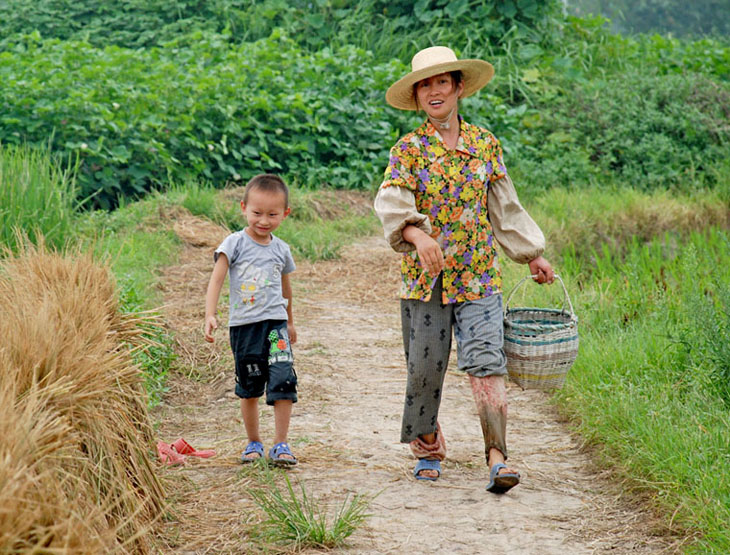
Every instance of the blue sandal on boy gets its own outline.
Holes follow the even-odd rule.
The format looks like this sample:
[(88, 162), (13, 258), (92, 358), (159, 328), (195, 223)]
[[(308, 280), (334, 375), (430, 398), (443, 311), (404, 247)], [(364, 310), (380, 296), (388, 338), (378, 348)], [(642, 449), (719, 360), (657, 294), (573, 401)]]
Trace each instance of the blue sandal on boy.
[[(439, 460), (420, 458), (418, 461), (414, 469), (414, 475), (417, 480), (437, 481), (441, 474), (441, 465)], [(437, 476), (435, 477), (422, 475), (419, 473), (425, 470), (433, 470), (437, 472)]]
[[(279, 466), (293, 466), (297, 464), (297, 460), (292, 453), (289, 445), (285, 442), (281, 442), (274, 445), (269, 451), (269, 459), (272, 464)], [(281, 455), (288, 455), (292, 458), (286, 458)]]
[[(264, 457), (264, 447), (262, 443), (257, 441), (250, 441), (241, 456), (241, 462), (244, 464), (249, 464)], [(257, 453), (258, 457), (251, 457), (249, 456)]]

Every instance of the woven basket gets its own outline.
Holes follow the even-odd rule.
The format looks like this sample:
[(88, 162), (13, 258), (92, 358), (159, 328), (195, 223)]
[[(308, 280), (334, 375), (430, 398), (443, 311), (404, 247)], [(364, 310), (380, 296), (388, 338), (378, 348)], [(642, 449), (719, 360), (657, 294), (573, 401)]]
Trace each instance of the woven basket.
[[(504, 349), (507, 359), (507, 368), (510, 378), (524, 389), (533, 389), (548, 390), (562, 388), (566, 375), (576, 358), (579, 344), (578, 329), (578, 320), (562, 279), (556, 274), (563, 288), (565, 295), (562, 309), (534, 308), (509, 308), (510, 300), (516, 291), (530, 276), (525, 277), (517, 283), (508, 296), (504, 310)], [(566, 301), (570, 311), (565, 310)]]

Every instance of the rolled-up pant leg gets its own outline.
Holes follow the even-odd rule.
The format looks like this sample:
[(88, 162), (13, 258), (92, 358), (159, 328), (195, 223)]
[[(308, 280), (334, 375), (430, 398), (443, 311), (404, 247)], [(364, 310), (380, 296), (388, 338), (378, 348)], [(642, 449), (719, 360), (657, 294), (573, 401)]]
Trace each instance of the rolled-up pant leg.
[(438, 279), (430, 300), (426, 302), (415, 300), (401, 300), (401, 315), (404, 346), (407, 365), (407, 383), (400, 442), (409, 443), (419, 436), (436, 432), (443, 384), (447, 368), (451, 344), (453, 305), (441, 305), (441, 279)]
[(507, 373), (506, 366), (506, 358), (503, 351), (503, 327), (502, 296), (498, 294), (486, 298), (458, 304), (454, 310), (454, 330), (457, 343), (458, 363), (459, 369), (468, 373), (484, 437), (485, 455), (488, 461), (490, 449), (494, 447), (501, 451), (507, 458), (506, 437), (507, 403), (504, 377)]

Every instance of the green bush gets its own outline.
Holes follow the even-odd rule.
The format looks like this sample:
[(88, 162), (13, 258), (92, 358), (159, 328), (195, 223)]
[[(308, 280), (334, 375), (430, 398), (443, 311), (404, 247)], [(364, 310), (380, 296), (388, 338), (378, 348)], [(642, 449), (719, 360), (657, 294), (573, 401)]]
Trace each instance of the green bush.
[[(36, 31), (44, 38), (87, 42), (101, 49), (110, 45), (134, 49), (160, 46), (181, 35), (196, 31), (224, 33), (230, 43), (251, 42), (268, 37), (278, 28), (310, 52), (352, 45), (374, 52), (379, 60), (390, 57), (409, 58), (414, 44), (425, 46), (437, 42), (459, 45), (478, 44), (482, 46), (497, 43), (508, 31), (538, 43), (549, 29), (556, 25), (561, 5), (558, 1), (522, 0), (418, 0), (367, 0), (356, 2), (341, 0), (202, 0), (123, 0), (118, 2), (82, 0), (72, 3), (62, 0), (38, 0), (30, 4), (25, 0), (7, 0), (0, 5), (0, 38)], [(6, 38), (0, 42), (0, 49), (10, 40)]]
[(312, 55), (302, 51), (288, 38), (278, 35), (253, 43), (230, 47), (220, 35), (195, 34), (161, 49), (134, 51), (111, 47), (101, 50), (79, 42), (40, 41), (29, 36), (11, 52), (0, 53), (0, 141), (43, 143), (51, 133), (53, 150), (63, 155), (78, 154), (80, 158), (78, 179), (82, 195), (92, 195), (96, 206), (113, 207), (120, 196), (136, 197), (171, 180), (184, 181), (192, 176), (217, 183), (244, 181), (256, 173), (274, 171), (290, 176), (290, 182), (318, 186), (326, 183), (341, 187), (365, 187), (382, 171), (385, 145), (394, 142), (397, 136), (384, 113), (383, 91), (401, 69), (395, 64), (376, 64), (368, 53), (349, 46), (335, 55), (327, 49)]
[[(216, 186), (241, 182), (257, 172), (281, 172), (290, 183), (311, 186), (371, 188), (380, 183), (388, 149), (399, 136), (421, 123), (424, 116), (390, 109), (383, 100), (388, 85), (407, 72), (410, 56), (419, 48), (433, 43), (452, 44), (459, 56), (490, 59), (498, 74), (485, 90), (461, 103), (467, 120), (491, 129), (503, 142), (509, 170), (538, 189), (569, 184), (632, 182), (646, 188), (713, 185), (724, 171), (720, 161), (728, 158), (728, 75), (730, 47), (712, 39), (690, 42), (661, 37), (626, 38), (610, 34), (603, 19), (562, 18), (555, 2), (481, 0), (475, 3), (424, 0), (414, 2), (371, 0), (353, 5), (340, 0), (294, 1), (225, 0), (195, 4), (182, 0), (172, 3), (151, 2), (146, 11), (138, 0), (113, 4), (106, 2), (91, 10), (85, 1), (63, 13), (61, 0), (42, 0), (34, 12), (11, 0), (7, 20), (0, 19), (0, 28), (9, 32), (0, 43), (0, 142), (50, 144), (58, 157), (79, 156), (79, 195), (92, 198), (92, 207), (114, 207), (122, 197), (139, 197), (170, 182), (207, 181)], [(23, 36), (11, 32), (35, 28), (42, 31)]]
[(690, 190), (700, 185), (715, 185), (716, 177), (711, 170), (723, 164), (728, 155), (730, 132), (726, 124), (730, 115), (730, 88), (698, 74), (678, 74), (660, 75), (635, 72), (576, 84), (574, 89), (540, 109), (541, 118), (529, 137), (530, 143), (526, 145), (526, 164), (531, 174), (544, 176), (544, 184), (598, 182), (610, 175), (615, 181), (643, 190), (668, 187)]

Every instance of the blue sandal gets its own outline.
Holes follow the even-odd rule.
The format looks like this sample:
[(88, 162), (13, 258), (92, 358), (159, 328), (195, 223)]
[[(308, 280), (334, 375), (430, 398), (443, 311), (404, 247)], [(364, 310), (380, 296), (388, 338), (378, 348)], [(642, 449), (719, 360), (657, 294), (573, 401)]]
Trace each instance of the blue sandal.
[(490, 475), (490, 481), (486, 488), (486, 490), (496, 494), (504, 493), (520, 483), (520, 477), (519, 473), (510, 473), (498, 474), (499, 470), (508, 467), (503, 463), (497, 463), (491, 468)]
[[(416, 479), (419, 480), (436, 481), (440, 477), (441, 473), (441, 465), (439, 460), (421, 458), (423, 459), (418, 459), (418, 461), (413, 472)], [(426, 470), (435, 470), (439, 474), (435, 477), (427, 476), (420, 475), (420, 472)]]
[[(264, 447), (262, 443), (257, 441), (250, 441), (242, 454), (241, 459), (242, 464), (249, 464), (254, 462), (264, 457)], [(258, 457), (251, 458), (247, 456), (255, 454), (258, 454)]]
[[(291, 450), (287, 442), (281, 442), (274, 445), (269, 451), (269, 459), (274, 465), (283, 466), (292, 466), (296, 465), (298, 461), (291, 451)], [(288, 455), (292, 457), (291, 459), (282, 457), (282, 455)]]

